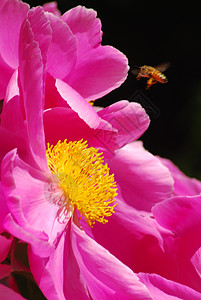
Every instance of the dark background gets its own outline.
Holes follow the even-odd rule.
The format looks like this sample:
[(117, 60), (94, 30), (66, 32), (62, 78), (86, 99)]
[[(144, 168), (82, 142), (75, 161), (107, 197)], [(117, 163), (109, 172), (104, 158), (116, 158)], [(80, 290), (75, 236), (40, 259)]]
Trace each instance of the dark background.
[[(128, 58), (131, 69), (136, 65), (149, 65), (154, 66), (164, 62), (170, 62), (171, 66), (165, 73), (169, 80), (168, 84), (155, 84), (149, 91), (145, 91), (146, 79), (137, 80), (130, 72), (128, 78), (122, 86), (95, 103), (99, 105), (106, 106), (124, 98), (132, 100), (132, 96), (136, 91), (140, 91), (151, 105), (151, 110), (156, 109), (158, 113), (154, 116), (153, 111), (147, 110), (151, 118), (151, 125), (142, 138), (145, 147), (154, 154), (169, 158), (181, 168), (188, 175), (201, 179), (201, 139), (200, 135), (201, 123), (201, 22), (199, 2), (185, 1), (167, 4), (167, 1), (159, 1), (108, 0), (90, 1), (62, 0), (58, 2), (58, 6), (62, 13), (77, 5), (83, 5), (89, 8), (94, 8), (102, 22), (103, 38), (103, 45), (111, 45), (122, 51)], [(32, 6), (41, 5), (46, 1), (27, 1)], [(147, 109), (146, 99), (144, 105)]]

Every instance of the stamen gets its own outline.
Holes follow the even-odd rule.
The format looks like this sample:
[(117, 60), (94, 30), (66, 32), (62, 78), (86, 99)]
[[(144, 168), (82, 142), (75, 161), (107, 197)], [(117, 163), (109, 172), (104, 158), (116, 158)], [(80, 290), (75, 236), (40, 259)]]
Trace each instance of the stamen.
[(98, 150), (92, 147), (88, 147), (87, 142), (82, 140), (67, 143), (67, 139), (63, 142), (59, 141), (54, 147), (48, 143), (46, 152), (48, 165), (51, 172), (58, 178), (58, 182), (57, 186), (61, 189), (65, 200), (62, 205), (62, 209), (66, 214), (70, 207), (71, 211), (77, 209), (85, 220), (91, 226), (97, 221), (104, 224), (109, 221), (105, 217), (111, 216), (114, 212), (114, 207), (116, 206), (114, 198), (117, 196), (117, 188), (116, 183), (114, 180), (114, 174), (110, 175), (109, 172), (109, 168), (107, 164), (103, 164), (104, 160), (102, 153), (98, 153)]

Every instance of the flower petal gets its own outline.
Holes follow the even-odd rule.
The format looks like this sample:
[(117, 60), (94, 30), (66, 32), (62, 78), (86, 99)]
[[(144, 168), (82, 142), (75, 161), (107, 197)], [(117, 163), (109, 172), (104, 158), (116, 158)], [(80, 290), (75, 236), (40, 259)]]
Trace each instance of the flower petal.
[[(9, 212), (6, 202), (6, 198), (0, 181), (0, 208), (1, 206), (0, 213), (0, 232), (1, 234), (4, 230), (4, 227), (3, 226), (4, 220), (6, 216)], [(1, 257), (1, 254), (0, 256)], [(0, 260), (1, 262), (1, 259)]]
[[(16, 222), (26, 230), (36, 231), (36, 236), (40, 236), (40, 232), (45, 234), (49, 238), (48, 240), (51, 245), (55, 239), (58, 232), (63, 230), (64, 225), (59, 223), (57, 214), (58, 210), (58, 206), (54, 205), (51, 198), (53, 192), (49, 191), (50, 182), (48, 176), (51, 176), (50, 172), (48, 173), (43, 173), (23, 162), (16, 154), (15, 150), (8, 153), (5, 157), (2, 163), (2, 182), (4, 189), (7, 193), (7, 203), (10, 211), (14, 217)], [(44, 220), (48, 214), (48, 218), (44, 223), (44, 221)]]
[(25, 300), (25, 298), (21, 296), (21, 295), (14, 291), (10, 288), (6, 286), (5, 286), (2, 284), (0, 284), (0, 295), (3, 295), (3, 299), (6, 300), (11, 300), (9, 299), (16, 300)]
[[(122, 100), (115, 103), (99, 111), (98, 114), (99, 116), (111, 124), (114, 128), (118, 130), (118, 134), (116, 136), (116, 140), (117, 148), (120, 148), (129, 143), (137, 139), (145, 132), (149, 125), (150, 120), (144, 109), (142, 108), (140, 104), (136, 103), (130, 103), (126, 100)], [(107, 142), (103, 140), (103, 144)]]
[(78, 262), (80, 269), (81, 274), (83, 277), (86, 283), (91, 296), (94, 299), (138, 299), (151, 299), (144, 285), (141, 285), (136, 276), (129, 268), (124, 265), (113, 256), (106, 250), (89, 237), (82, 231), (76, 227), (76, 225), (72, 224), (72, 244), (73, 252)]
[(24, 20), (29, 9), (29, 5), (23, 2), (15, 0), (2, 0), (0, 6), (0, 21), (1, 19), (0, 26), (0, 52), (3, 59), (11, 68), (16, 69), (19, 64), (18, 56), (19, 36), (21, 26)]
[(97, 18), (97, 13), (95, 10), (91, 9), (87, 9), (86, 7), (82, 6), (78, 6), (69, 10), (64, 14), (62, 15), (61, 19), (68, 24), (68, 25), (73, 33), (77, 37), (78, 41), (78, 53), (80, 56), (83, 55), (83, 52), (87, 53), (88, 50), (93, 47), (97, 47), (101, 41), (102, 39), (101, 24), (100, 19)]
[(77, 39), (72, 33), (67, 24), (57, 17), (51, 13), (46, 13), (46, 15), (50, 23), (52, 30), (52, 40), (50, 44), (49, 49), (47, 61), (47, 69), (50, 74), (55, 78), (62, 79), (68, 75), (74, 67), (76, 62), (77, 56)]
[(56, 82), (56, 86), (58, 91), (63, 98), (74, 111), (78, 113), (79, 117), (85, 121), (91, 128), (97, 128), (100, 122), (100, 118), (97, 114), (93, 107), (88, 103), (74, 90), (68, 84), (61, 80), (57, 79)]
[(201, 294), (190, 288), (184, 285), (166, 279), (156, 274), (147, 274), (142, 273), (138, 274), (139, 277), (141, 282), (145, 284), (145, 285), (148, 289), (152, 297), (152, 299), (157, 300), (185, 300), (200, 300), (201, 298)]
[(32, 8), (28, 13), (27, 18), (30, 23), (30, 25), (32, 32), (34, 36), (34, 41), (38, 42), (38, 43), (41, 53), (43, 59), (43, 63), (45, 66), (47, 59), (47, 54), (50, 43), (52, 39), (52, 30), (48, 19), (45, 15), (43, 8), (38, 6), (39, 7)]
[(197, 180), (194, 178), (190, 178), (180, 171), (179, 168), (174, 165), (170, 160), (162, 158), (159, 157), (159, 158), (164, 165), (168, 168), (172, 175), (174, 180), (174, 194), (175, 196), (179, 196), (183, 195), (186, 196), (190, 196), (197, 195), (201, 193), (201, 182)]
[(160, 225), (172, 231), (177, 237), (178, 251), (180, 252), (180, 256), (187, 258), (191, 258), (196, 251), (201, 247), (201, 238), (200, 234), (201, 228), (201, 196), (180, 196), (176, 196), (157, 204), (153, 208), (153, 213), (155, 218)]
[(69, 298), (69, 299), (74, 300), (78, 299), (85, 300), (89, 299), (88, 295), (88, 291), (81, 274), (75, 257), (72, 250), (70, 234), (70, 226), (67, 226), (66, 230), (61, 236), (55, 250), (50, 257), (48, 261), (40, 258), (40, 257), (35, 255), (32, 251), (28, 251), (30, 267), (33, 275), (40, 288), (44, 294), (48, 299), (53, 300), (57, 299), (62, 300)]
[(82, 139), (87, 141), (89, 146), (97, 147), (103, 151), (104, 146), (102, 142), (106, 135), (108, 140), (107, 141), (106, 148), (113, 152), (116, 147), (116, 140), (115, 142), (116, 131), (109, 123), (101, 119), (98, 128), (94, 129), (89, 127), (73, 110), (67, 108), (61, 107), (55, 107), (52, 109), (46, 110), (44, 113), (44, 125), (45, 131), (46, 141), (53, 145), (55, 145), (59, 140), (63, 141), (65, 138), (69, 141), (77, 141)]
[(21, 30), (20, 36), (19, 51), (19, 72), (20, 90), (20, 94), (23, 95), (24, 107), (26, 118), (27, 124), (27, 128), (29, 139), (29, 143), (31, 151), (35, 160), (42, 169), (47, 169), (46, 154), (45, 141), (44, 137), (43, 122), (44, 89), (43, 72), (43, 68), (41, 52), (38, 43), (34, 41), (34, 37), (32, 31), (30, 27), (30, 23), (27, 19), (23, 24)]
[(152, 207), (155, 203), (159, 202), (172, 196), (173, 190), (173, 180), (167, 168), (163, 166), (159, 159), (154, 156), (143, 148), (142, 144), (138, 142), (134, 142), (134, 143), (127, 145), (115, 152), (115, 157), (109, 161), (109, 165), (112, 171), (115, 175), (115, 181), (119, 184), (121, 191), (122, 197), (125, 202), (139, 210), (149, 211), (150, 213)]
[(60, 17), (61, 14), (57, 7), (57, 2), (53, 1), (48, 3), (43, 4), (43, 7), (44, 11), (53, 13), (55, 15), (59, 17)]
[(77, 64), (74, 71), (70, 77), (64, 80), (84, 98), (88, 101), (93, 100), (100, 98), (115, 89), (119, 87), (125, 80), (127, 76), (128, 70), (128, 62), (126, 57), (119, 51), (111, 46), (101, 46), (92, 49), (88, 52), (87, 57), (81, 59)]
[(1, 55), (0, 56), (0, 99), (4, 99), (5, 97), (6, 89), (13, 72), (13, 70), (10, 66), (6, 64)]
[(74, 72), (64, 79), (73, 88), (84, 98), (88, 100), (94, 100), (103, 96), (121, 85), (126, 80), (128, 69), (128, 61), (125, 55), (116, 49), (110, 46), (103, 46), (99, 45), (102, 37), (101, 26), (100, 20), (96, 18), (96, 12), (91, 9), (87, 9), (81, 6), (78, 6), (64, 14), (61, 18), (67, 23), (72, 31), (78, 39), (78, 60)]
[[(10, 250), (13, 239), (12, 237), (8, 238), (7, 238), (4, 236), (0, 235), (0, 243), (1, 247), (0, 252), (0, 262), (1, 262), (5, 260)], [(1, 267), (1, 263), (0, 265)], [(1, 274), (0, 276), (2, 276)]]
[[(164, 243), (162, 235), (158, 230), (156, 222), (151, 218), (145, 214), (140, 213), (136, 210), (118, 199), (117, 196), (115, 211), (113, 215), (108, 218), (108, 223), (104, 224), (104, 226), (100, 224), (95, 224), (92, 230), (92, 236), (94, 239), (111, 253), (135, 272), (145, 271), (146, 272), (161, 272), (163, 269), (169, 272), (170, 260), (164, 254)], [(172, 234), (166, 231), (166, 239)]]

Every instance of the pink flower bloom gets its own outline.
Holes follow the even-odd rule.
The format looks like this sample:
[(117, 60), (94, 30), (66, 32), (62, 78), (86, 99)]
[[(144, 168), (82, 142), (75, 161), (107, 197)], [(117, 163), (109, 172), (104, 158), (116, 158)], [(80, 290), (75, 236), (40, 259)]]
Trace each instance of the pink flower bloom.
[[(148, 291), (133, 272), (108, 252), (93, 239), (75, 225), (72, 217), (63, 224), (58, 219), (58, 206), (53, 204), (51, 199), (47, 197), (47, 189), (50, 178), (50, 172), (47, 168), (47, 163), (45, 149), (45, 137), (43, 131), (43, 111), (42, 107), (43, 97), (43, 72), (37, 72), (43, 69), (39, 48), (30, 32), (30, 25), (26, 22), (21, 31), (19, 58), (19, 75), (20, 86), (19, 90), (12, 88), (16, 81), (15, 73), (12, 78), (13, 82), (9, 85), (8, 94), (4, 106), (2, 121), (2, 128), (14, 128), (14, 132), (20, 133), (26, 124), (28, 135), (24, 134), (25, 140), (28, 141), (27, 151), (21, 153), (20, 149), (11, 151), (4, 157), (1, 168), (2, 176), (2, 184), (6, 195), (9, 212), (4, 223), (4, 228), (15, 236), (25, 241), (31, 245), (29, 255), (32, 271), (41, 289), (49, 299), (63, 299), (69, 294), (77, 296), (76, 291), (80, 298), (88, 298), (89, 293), (96, 298), (103, 292), (109, 298), (115, 293), (121, 298), (143, 297), (149, 299)], [(91, 146), (99, 144), (107, 154), (107, 148), (114, 150), (139, 137), (148, 126), (149, 120), (144, 111), (138, 104), (130, 104), (126, 101), (122, 101), (97, 113), (87, 104), (88, 111), (83, 110), (84, 118), (90, 122), (88, 115), (94, 115), (94, 121), (98, 124), (97, 128), (92, 128), (73, 111), (66, 107), (56, 107), (45, 112), (44, 119), (47, 140), (55, 144), (59, 138), (67, 138), (73, 140), (83, 138), (88, 140)], [(164, 189), (160, 187), (163, 183), (154, 185), (160, 189), (154, 194), (158, 198), (157, 202), (164, 198), (163, 193), (170, 194), (172, 188), (171, 179), (169, 173), (165, 174), (165, 168), (153, 158), (165, 178)], [(119, 214), (120, 222), (127, 224), (125, 217), (127, 213), (127, 206), (119, 201), (118, 206), (123, 208), (116, 212), (115, 216)], [(6, 113), (13, 116), (15, 111), (19, 116), (15, 125), (6, 117)], [(159, 237), (157, 231), (150, 228), (141, 221), (142, 233), (145, 226), (152, 235)], [(27, 80), (27, 74), (32, 74), (32, 79), (35, 83), (34, 90)], [(94, 247), (94, 253), (84, 251), (86, 243)], [(102, 136), (102, 132), (109, 132), (109, 141)], [(24, 57), (25, 49), (27, 57), (35, 57), (28, 62)], [(60, 82), (64, 95), (67, 87)], [(82, 265), (83, 258), (87, 259), (88, 266)], [(124, 130), (120, 125), (125, 123), (129, 131)], [(90, 235), (90, 227), (83, 222), (86, 229)], [(53, 122), (57, 112), (59, 117), (58, 122)], [(101, 261), (93, 261), (97, 254)], [(23, 106), (19, 105), (19, 99), (23, 99)], [(133, 216), (137, 216), (137, 212), (133, 211)], [(97, 279), (97, 267), (100, 271)], [(55, 123), (55, 130), (50, 126)], [(124, 284), (130, 281), (130, 286)], [(76, 127), (77, 122), (82, 126)], [(91, 263), (95, 268), (90, 269)], [(67, 264), (70, 269), (66, 272)], [(109, 266), (103, 269), (102, 265)], [(114, 279), (114, 272), (110, 270), (116, 270)], [(74, 277), (72, 285), (72, 273)], [(82, 243), (83, 247), (78, 246)]]
[[(127, 144), (137, 139), (145, 131), (149, 124), (149, 119), (139, 104), (121, 101), (97, 112), (86, 102), (99, 98), (118, 86), (125, 80), (128, 68), (126, 56), (110, 46), (101, 46), (101, 26), (95, 12), (79, 6), (60, 17), (54, 6), (49, 4), (44, 7), (54, 13), (46, 13), (39, 7), (30, 10), (26, 4), (13, 0), (0, 3), (0, 15), (9, 27), (4, 27), (0, 21), (0, 47), (1, 59), (0, 68), (6, 74), (2, 87), (4, 102), (0, 130), (0, 139), (2, 146), (0, 150), (1, 172), (0, 201), (4, 203), (1, 214), (0, 227), (29, 244), (29, 261), (32, 272), (41, 289), (48, 299), (169, 299), (201, 299), (200, 290), (200, 242), (198, 236), (200, 223), (199, 204), (199, 196), (189, 197), (173, 197), (173, 181), (170, 172), (158, 159), (143, 149), (140, 143)], [(46, 155), (46, 143), (56, 146), (58, 139), (72, 141), (87, 140), (90, 147), (97, 147), (103, 151), (105, 160), (114, 174), (118, 189), (116, 200), (115, 214), (110, 212), (108, 224), (101, 224), (97, 220), (104, 222), (100, 213), (92, 221), (97, 221), (92, 229), (86, 222), (90, 223), (90, 211), (78, 208), (81, 202), (70, 203), (58, 193), (58, 187), (53, 180), (55, 165), (51, 163), (50, 155)], [(71, 176), (81, 173), (83, 156), (69, 160), (74, 168)], [(71, 178), (60, 172), (60, 186), (66, 179), (67, 187), (72, 187), (71, 195), (75, 195), (73, 200), (79, 199), (73, 186)], [(78, 147), (71, 155), (80, 154)], [(84, 199), (92, 198), (93, 190)], [(103, 210), (106, 216), (109, 211)], [(61, 156), (57, 161), (63, 161)], [(87, 177), (92, 180), (92, 174)], [(192, 273), (193, 279), (188, 275)], [(75, 180), (81, 180), (79, 176)]]

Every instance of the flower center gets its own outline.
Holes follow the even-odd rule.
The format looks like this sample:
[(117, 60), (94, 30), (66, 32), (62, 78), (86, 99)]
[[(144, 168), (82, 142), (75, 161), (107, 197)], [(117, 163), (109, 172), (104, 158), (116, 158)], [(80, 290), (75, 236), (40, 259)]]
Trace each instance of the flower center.
[(98, 150), (92, 147), (88, 147), (87, 142), (82, 140), (67, 143), (67, 139), (63, 142), (59, 141), (54, 147), (48, 143), (46, 153), (49, 170), (56, 176), (58, 187), (62, 190), (61, 203), (66, 214), (69, 209), (76, 209), (80, 212), (80, 216), (84, 218), (89, 225), (91, 226), (97, 221), (104, 224), (109, 221), (104, 217), (109, 217), (114, 213), (115, 201), (113, 198), (117, 195), (117, 188), (116, 183), (114, 180), (114, 174), (110, 175), (109, 172), (109, 168), (107, 164), (103, 164), (104, 158), (101, 153), (98, 153)]

